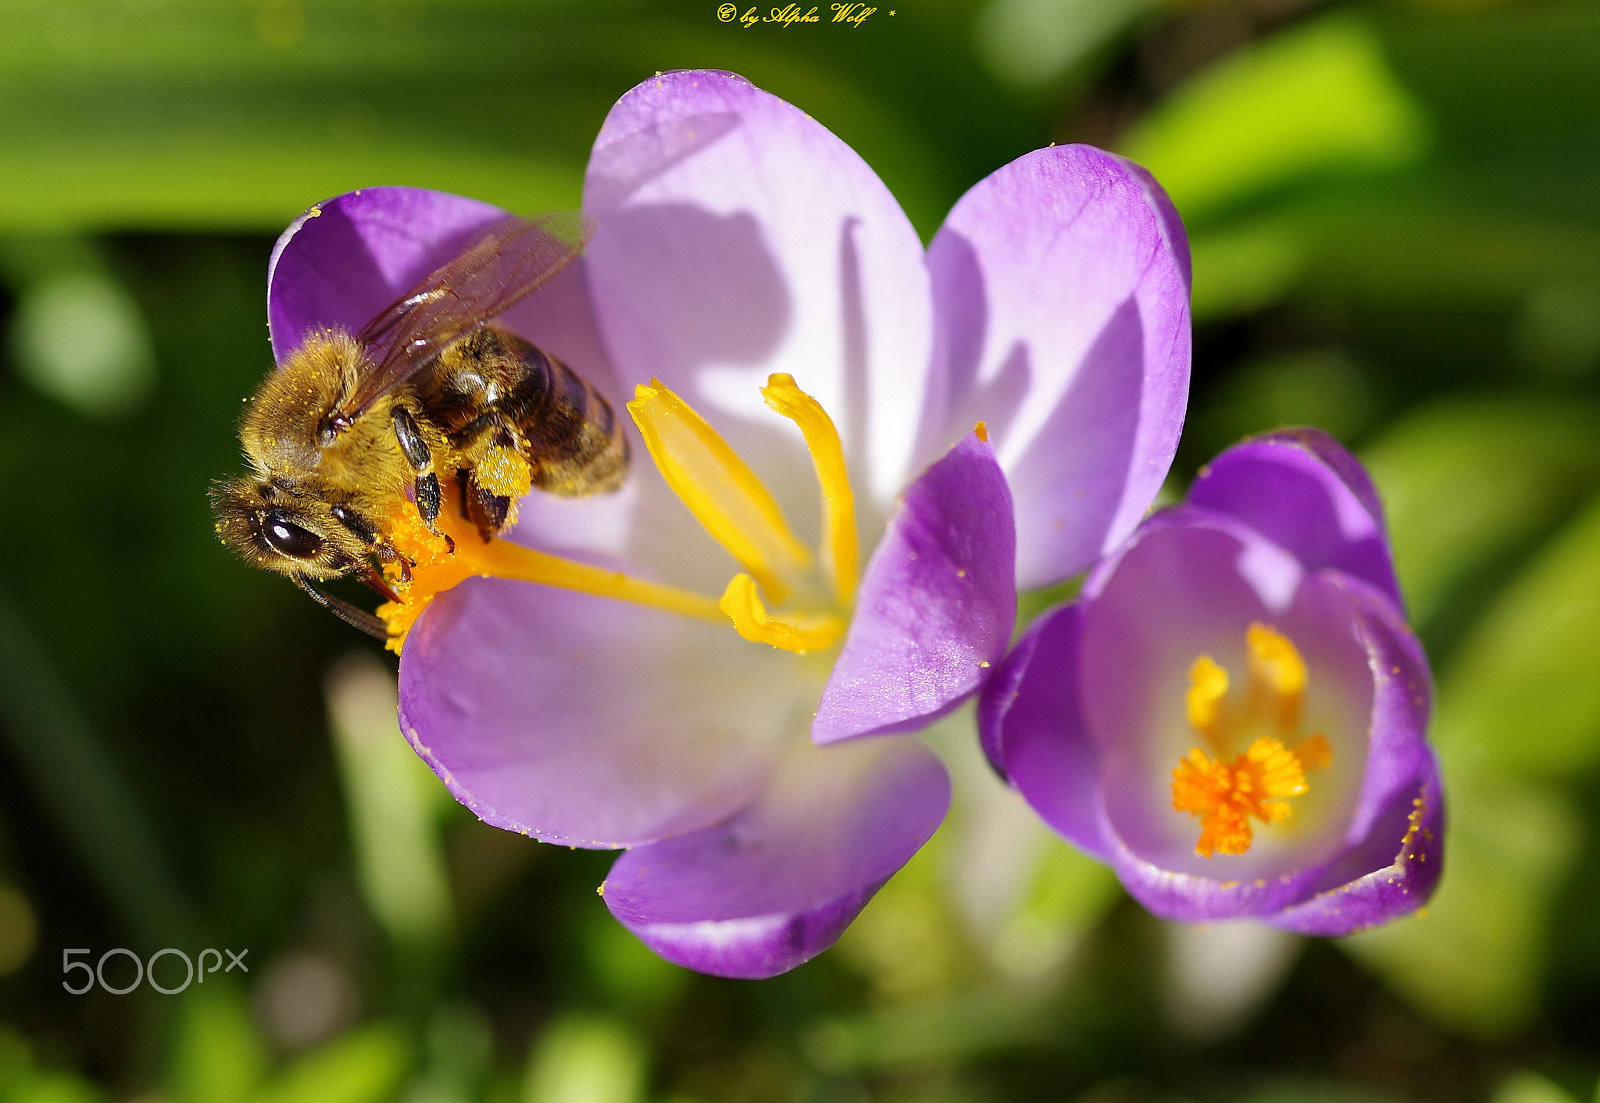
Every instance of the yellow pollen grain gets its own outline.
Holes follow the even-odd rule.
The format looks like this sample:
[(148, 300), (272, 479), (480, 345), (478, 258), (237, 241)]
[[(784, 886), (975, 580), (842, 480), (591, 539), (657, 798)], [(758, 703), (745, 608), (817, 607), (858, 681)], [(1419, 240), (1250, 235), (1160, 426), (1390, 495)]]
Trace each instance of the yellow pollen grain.
[[(1305, 774), (1325, 769), (1332, 763), (1332, 748), (1320, 732), (1300, 741), (1298, 731), (1308, 677), (1304, 662), (1289, 638), (1262, 624), (1251, 624), (1246, 634), (1247, 674), (1242, 701), (1231, 697), (1228, 671), (1204, 653), (1191, 665), (1185, 703), (1188, 724), (1212, 748), (1213, 755), (1196, 746), (1179, 762), (1172, 775), (1172, 808), (1198, 817), (1201, 829), (1195, 853), (1208, 858), (1216, 854), (1243, 855), (1254, 841), (1254, 821), (1267, 825), (1289, 819), (1293, 810), (1290, 800), (1310, 790)], [(1231, 751), (1246, 739), (1252, 740), (1242, 752)]]

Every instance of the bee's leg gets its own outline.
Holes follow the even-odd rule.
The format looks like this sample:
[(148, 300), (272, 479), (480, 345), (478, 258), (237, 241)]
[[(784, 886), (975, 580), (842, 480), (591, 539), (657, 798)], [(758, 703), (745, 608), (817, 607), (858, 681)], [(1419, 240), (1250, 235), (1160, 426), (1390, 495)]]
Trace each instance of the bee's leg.
[(433, 469), (432, 454), (423, 433), (411, 413), (403, 405), (395, 405), (392, 416), (394, 431), (402, 452), (416, 474), (413, 486), (414, 498), (420, 517), (431, 531), (437, 532), (434, 525), (441, 506), (441, 490), (437, 474)]
[(511, 503), (509, 497), (494, 494), (492, 490), (482, 487), (474, 480), (469, 479), (465, 507), (468, 518), (478, 530), (485, 543), (489, 542), (505, 527)]
[(316, 601), (348, 623), (381, 641), (388, 641), (389, 634), (386, 624), (374, 615), (358, 608), (343, 600), (319, 590), (305, 577), (292, 574), (293, 581)]
[(420, 516), (427, 525), (432, 529), (441, 507), (442, 494), (439, 481), (436, 473), (430, 472), (417, 478), (414, 485), (416, 503)]
[(493, 413), (482, 419), (485, 429), (474, 441), (459, 447), (464, 460), (469, 464), (468, 479), (463, 488), (463, 497), (470, 511), (468, 515), (487, 542), (517, 519), (516, 503), (531, 491), (531, 472), (528, 464), (519, 451), (515, 426), (498, 424), (499, 414)]

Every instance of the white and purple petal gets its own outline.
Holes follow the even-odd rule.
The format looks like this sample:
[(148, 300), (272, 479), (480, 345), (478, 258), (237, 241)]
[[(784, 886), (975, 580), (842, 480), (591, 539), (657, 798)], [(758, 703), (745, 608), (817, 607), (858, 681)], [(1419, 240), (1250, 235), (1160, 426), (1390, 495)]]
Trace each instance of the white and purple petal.
[(1013, 513), (1007, 485), (989, 444), (972, 432), (912, 483), (870, 560), (857, 594), (854, 618), (819, 705), (811, 733), (819, 744), (864, 735), (919, 729), (950, 710), (977, 690), (1004, 652), (1015, 618)]
[(695, 831), (733, 815), (758, 794), (785, 739), (802, 720), (789, 655), (747, 644), (727, 628), (628, 603), (511, 581), (473, 578), (436, 599), (408, 636), (400, 671), (401, 726), (411, 743), (463, 804), (488, 823), (552, 842), (588, 847), (622, 847)]
[(1190, 372), (1189, 261), (1181, 224), (1163, 192), (1143, 170), (1113, 155), (1085, 146), (1058, 146), (1027, 154), (982, 180), (959, 201), (928, 248), (937, 330), (936, 362), (944, 374), (925, 417), (924, 448), (936, 453), (956, 430), (985, 419), (1017, 503), (1018, 587), (1050, 585), (1085, 569), (1127, 537), (1149, 506), (1169, 469), (1183, 420)]
[(1359, 462), (1327, 434), (1311, 429), (1291, 429), (1258, 436), (1224, 452), (1202, 470), (1186, 496), (1186, 503), (1229, 515), (1289, 551), (1308, 571), (1331, 566), (1380, 589), (1398, 609), (1404, 609), (1384, 528), (1382, 508), (1374, 487)]
[(840, 431), (859, 497), (881, 515), (908, 478), (932, 348), (932, 309), (920, 241), (892, 194), (853, 150), (802, 111), (727, 72), (690, 71), (663, 74), (634, 88), (613, 107), (596, 141), (585, 186), (585, 208), (600, 226), (588, 250), (590, 284), (605, 343), (622, 379), (630, 384), (659, 377), (710, 419), (775, 492), (797, 526), (815, 523), (808, 459), (797, 430), (776, 422), (757, 392), (772, 372), (787, 372), (832, 415)]
[(663, 957), (699, 971), (732, 977), (765, 978), (793, 968), (830, 946), (880, 886), (919, 850), (942, 820), (951, 797), (948, 776), (935, 756), (911, 739), (864, 739), (823, 748), (796, 740), (757, 800), (721, 825), (630, 850), (617, 860), (601, 892), (616, 918)]

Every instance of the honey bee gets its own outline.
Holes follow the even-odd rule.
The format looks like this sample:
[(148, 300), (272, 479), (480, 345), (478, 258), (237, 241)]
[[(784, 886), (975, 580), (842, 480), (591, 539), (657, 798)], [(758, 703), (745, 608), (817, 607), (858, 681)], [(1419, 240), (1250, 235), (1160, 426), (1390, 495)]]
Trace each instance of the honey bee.
[(353, 574), (390, 601), (399, 600), (381, 568), (408, 582), (412, 563), (385, 530), (398, 510), (413, 507), (431, 532), (446, 498), (441, 480), (455, 480), (462, 514), (487, 542), (514, 522), (517, 500), (534, 488), (562, 496), (581, 496), (617, 489), (625, 475), (629, 448), (607, 400), (561, 362), (493, 320), (546, 282), (580, 253), (593, 227), (579, 214), (550, 214), (531, 220), (508, 218), (485, 229), (459, 254), (353, 334), (337, 328), (311, 332), (283, 365), (261, 382), (241, 417), (240, 437), (251, 475), (219, 483), (211, 493), (219, 538), (249, 562), (285, 575), (344, 620), (382, 639), (388, 633), (379, 618), (319, 589), (314, 583)]

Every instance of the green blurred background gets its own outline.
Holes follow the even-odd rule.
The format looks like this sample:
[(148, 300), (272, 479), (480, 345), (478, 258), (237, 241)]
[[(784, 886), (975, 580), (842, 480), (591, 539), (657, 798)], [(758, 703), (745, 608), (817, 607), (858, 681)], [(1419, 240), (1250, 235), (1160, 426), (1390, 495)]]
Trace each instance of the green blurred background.
[[(1600, 264), (1600, 4), (1584, 2), (1217, 0), (907, 0), (854, 26), (719, 23), (713, 0), (0, 0), (0, 999), (0, 1100), (39, 1103), (595, 1103), (1491, 1100), (1495, 1103), (1589, 1103), (1600, 1076)], [(727, 67), (805, 108), (877, 167), (925, 236), (965, 188), (1010, 158), (1051, 141), (1092, 141), (1142, 160), (1169, 188), (1193, 235), (1196, 339), (1193, 403), (1173, 487), (1239, 435), (1304, 422), (1335, 431), (1371, 465), (1389, 507), (1403, 582), (1440, 682), (1434, 736), (1446, 762), (1452, 816), (1446, 880), (1426, 915), (1343, 942), (1305, 941), (1244, 924), (1182, 929), (1144, 915), (1102, 870), (1043, 833), (977, 763), (962, 716), (933, 734), (959, 779), (952, 819), (827, 955), (787, 977), (756, 984), (702, 978), (658, 961), (615, 926), (594, 894), (610, 856), (543, 846), (482, 826), (452, 802), (397, 735), (387, 657), (279, 579), (245, 568), (213, 541), (207, 481), (235, 467), (238, 404), (271, 363), (263, 322), (264, 269), (274, 234), (310, 202), (365, 184), (400, 183), (454, 190), (525, 212), (577, 205), (588, 145), (615, 97), (654, 70)], [(175, 995), (64, 992), (63, 950), (128, 947), (142, 958), (167, 948), (247, 950), (246, 965)], [(106, 983), (128, 984), (132, 962), (112, 957)], [(156, 976), (175, 988), (183, 966), (170, 954)]]

